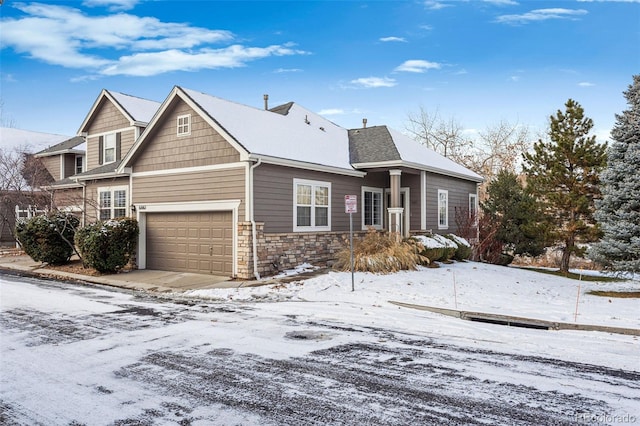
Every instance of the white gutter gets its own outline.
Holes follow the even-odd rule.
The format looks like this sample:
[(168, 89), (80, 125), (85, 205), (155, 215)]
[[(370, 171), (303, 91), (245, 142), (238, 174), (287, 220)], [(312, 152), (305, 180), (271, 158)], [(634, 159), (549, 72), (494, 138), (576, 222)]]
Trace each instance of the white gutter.
[(252, 248), (254, 275), (258, 281), (260, 279), (260, 275), (258, 271), (257, 245), (256, 224), (254, 216), (254, 202), (253, 179), (253, 170), (261, 164), (262, 160), (259, 156), (257, 162), (249, 167), (249, 192), (247, 201), (248, 201), (250, 205), (249, 212), (250, 220), (252, 227)]

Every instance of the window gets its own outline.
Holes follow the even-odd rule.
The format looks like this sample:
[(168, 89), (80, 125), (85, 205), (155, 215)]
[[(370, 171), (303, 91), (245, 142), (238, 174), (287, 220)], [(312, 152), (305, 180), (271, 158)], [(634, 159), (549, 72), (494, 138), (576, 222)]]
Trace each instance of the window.
[(116, 161), (116, 133), (111, 133), (113, 134), (108, 134), (104, 136), (103, 160), (103, 164), (110, 163)]
[(362, 227), (365, 229), (372, 227), (376, 229), (382, 229), (383, 223), (383, 190), (378, 188), (362, 187)]
[(438, 190), (438, 229), (448, 229), (448, 190)]
[(478, 215), (477, 194), (469, 194), (469, 218), (471, 219), (473, 226), (477, 225), (478, 221)]
[(120, 217), (125, 217), (127, 214), (127, 193), (126, 188), (99, 188), (99, 220), (107, 220)]
[(84, 161), (84, 157), (81, 155), (79, 155), (75, 157), (75, 174), (79, 174), (83, 172), (84, 168), (83, 165)]
[(294, 179), (294, 231), (309, 231), (330, 230), (330, 210), (331, 184), (327, 182), (322, 182)]
[(190, 135), (190, 117), (192, 117), (188, 114), (186, 115), (182, 115), (177, 117), (177, 136), (181, 136)]

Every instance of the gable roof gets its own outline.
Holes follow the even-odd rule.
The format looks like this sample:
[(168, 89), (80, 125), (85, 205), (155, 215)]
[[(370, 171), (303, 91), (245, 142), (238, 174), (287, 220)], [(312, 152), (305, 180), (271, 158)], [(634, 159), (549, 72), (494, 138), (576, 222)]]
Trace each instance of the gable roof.
[(97, 98), (92, 107), (79, 128), (78, 134), (85, 132), (91, 120), (102, 101), (106, 99), (116, 106), (125, 118), (129, 121), (131, 126), (137, 126), (144, 127), (149, 123), (162, 103), (150, 100), (104, 89), (103, 89)]
[(200, 92), (176, 86), (164, 102), (151, 122), (123, 160), (119, 171), (130, 165), (145, 140), (170, 104), (177, 97), (186, 102), (230, 143), (240, 153), (243, 160), (256, 159), (271, 163), (360, 176), (365, 174), (353, 169), (349, 161), (349, 154), (347, 130), (316, 114), (292, 102), (270, 110), (260, 109), (226, 100)]
[(85, 141), (84, 137), (80, 136), (76, 136), (66, 140), (41, 151), (35, 154), (35, 157), (43, 157), (64, 154), (68, 153), (73, 154), (81, 154), (85, 153)]
[(365, 175), (364, 169), (375, 167), (407, 167), (461, 178), (478, 182), (484, 181), (481, 176), (461, 165), (416, 142), (405, 135), (386, 126), (376, 126), (367, 128), (347, 130), (293, 102), (278, 106), (268, 110), (251, 107), (193, 90), (176, 86), (164, 101), (143, 133), (126, 155), (118, 169), (118, 173), (130, 166), (156, 124), (161, 120), (164, 113), (175, 99), (179, 98), (185, 102), (227, 140), (240, 154), (241, 160), (260, 160), (269, 163), (358, 176)]
[(404, 166), (479, 182), (484, 180), (482, 176), (406, 136), (399, 132), (386, 126), (376, 126), (367, 128), (349, 130), (350, 146), (350, 157), (352, 165), (356, 168), (361, 169), (376, 167), (395, 167)]

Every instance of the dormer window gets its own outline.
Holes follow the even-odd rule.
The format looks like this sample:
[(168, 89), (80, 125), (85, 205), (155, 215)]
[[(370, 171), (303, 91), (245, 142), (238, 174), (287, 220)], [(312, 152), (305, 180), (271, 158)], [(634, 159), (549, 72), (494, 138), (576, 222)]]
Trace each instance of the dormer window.
[(182, 115), (177, 117), (177, 136), (183, 136), (190, 135), (190, 126), (191, 122), (190, 118), (191, 118), (190, 114), (186, 114), (188, 115)]
[(104, 140), (104, 152), (103, 154), (104, 164), (110, 163), (116, 161), (116, 135), (117, 134), (114, 133), (105, 135)]

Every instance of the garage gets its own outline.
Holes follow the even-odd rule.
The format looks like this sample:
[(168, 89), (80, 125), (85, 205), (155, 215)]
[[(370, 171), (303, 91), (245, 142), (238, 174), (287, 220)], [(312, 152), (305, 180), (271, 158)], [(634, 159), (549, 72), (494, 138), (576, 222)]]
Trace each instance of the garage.
[(160, 270), (233, 276), (233, 216), (232, 211), (215, 211), (217, 212), (155, 213), (146, 214), (146, 268)]

